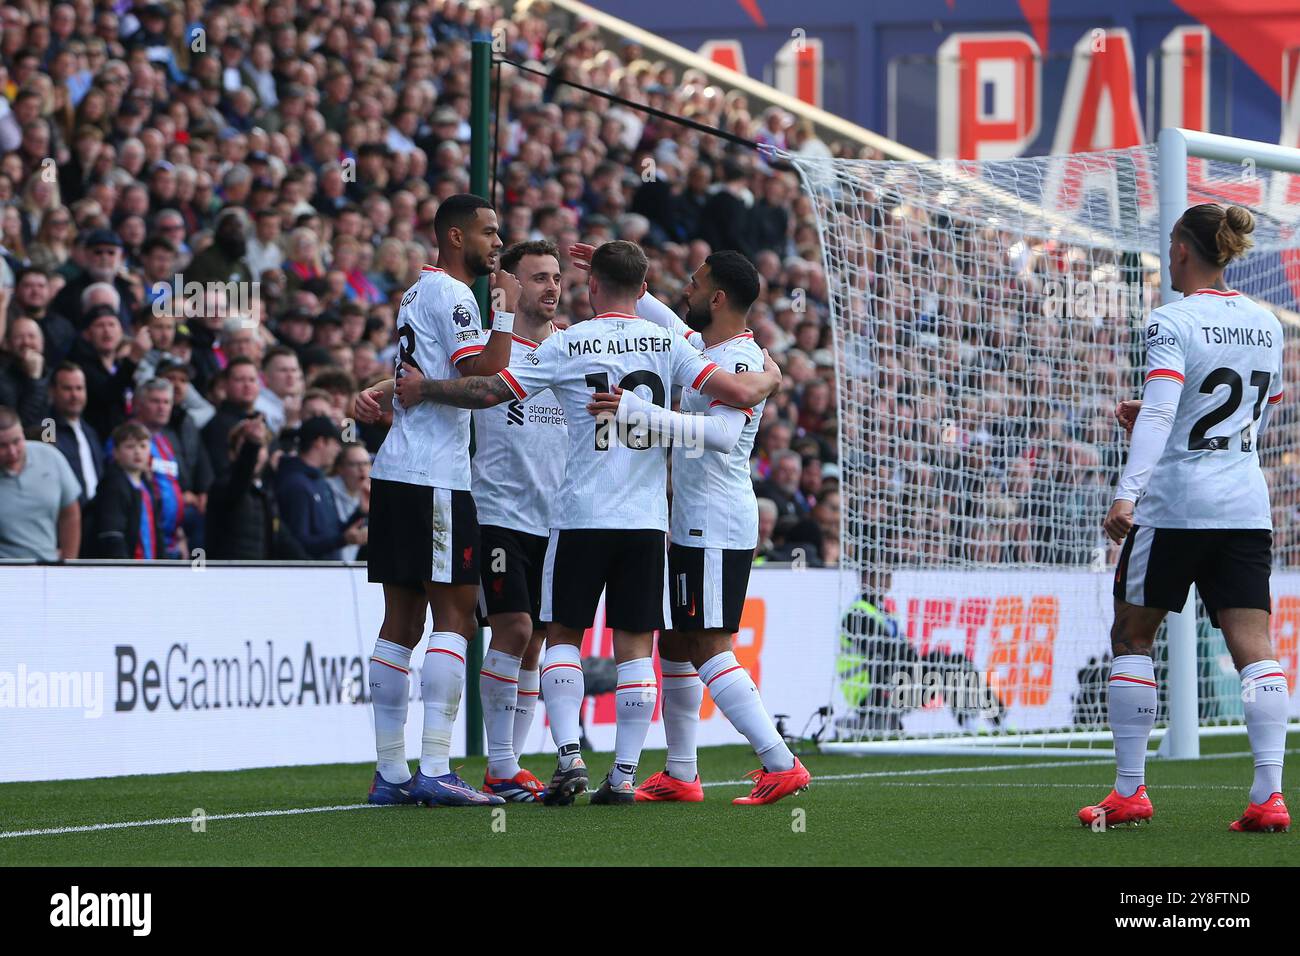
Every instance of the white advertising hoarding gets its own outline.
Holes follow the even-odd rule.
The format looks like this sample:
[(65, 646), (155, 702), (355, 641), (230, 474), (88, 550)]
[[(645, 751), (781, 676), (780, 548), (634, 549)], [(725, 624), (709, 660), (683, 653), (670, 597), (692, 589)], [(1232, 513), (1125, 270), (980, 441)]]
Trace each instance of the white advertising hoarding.
[[(71, 566), (0, 567), (0, 781), (57, 779), (373, 760), (374, 744), (364, 670), (382, 617), (382, 589), (366, 584), (364, 568), (300, 568)], [(789, 714), (796, 730), (831, 696), (838, 595), (833, 571), (756, 569), (737, 646), (738, 658), (751, 668), (771, 712)], [(613, 749), (613, 697), (589, 698), (584, 714), (588, 735), (596, 750)], [(702, 745), (743, 741), (706, 698), (699, 736)], [(412, 704), (407, 725), (408, 754), (418, 756), (423, 718), (418, 677), (423, 646), (413, 656)], [(583, 655), (610, 656), (612, 636), (603, 626), (603, 606), (584, 644)], [(530, 752), (552, 749), (542, 707), (525, 747)], [(453, 755), (464, 755), (464, 708), (453, 737)], [(663, 747), (662, 725), (657, 710), (647, 747)]]

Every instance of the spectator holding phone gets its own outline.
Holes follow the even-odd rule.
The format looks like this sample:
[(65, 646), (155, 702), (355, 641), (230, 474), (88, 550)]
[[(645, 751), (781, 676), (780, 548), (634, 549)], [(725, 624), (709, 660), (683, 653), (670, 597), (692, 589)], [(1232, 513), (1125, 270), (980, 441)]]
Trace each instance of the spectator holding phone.
[(229, 432), (229, 474), (215, 481), (208, 495), (207, 555), (214, 560), (305, 560), (307, 555), (297, 540), (280, 519), (277, 499), (263, 479), (269, 457), (268, 448), (270, 437), (266, 424), (259, 416), (242, 421)]

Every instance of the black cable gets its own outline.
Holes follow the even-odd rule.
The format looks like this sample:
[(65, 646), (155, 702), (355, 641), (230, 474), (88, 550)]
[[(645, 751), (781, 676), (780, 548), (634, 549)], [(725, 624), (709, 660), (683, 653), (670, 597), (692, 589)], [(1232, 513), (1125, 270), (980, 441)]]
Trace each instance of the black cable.
[(554, 71), (546, 72), (503, 57), (496, 57), (493, 62), (509, 64), (522, 71), (532, 73), (545, 78), (550, 82), (567, 85), (592, 95), (600, 96), (618, 104), (721, 138), (756, 151), (765, 152), (764, 147), (753, 141), (729, 132), (643, 104), (631, 101), (612, 93), (591, 87), (560, 77)]

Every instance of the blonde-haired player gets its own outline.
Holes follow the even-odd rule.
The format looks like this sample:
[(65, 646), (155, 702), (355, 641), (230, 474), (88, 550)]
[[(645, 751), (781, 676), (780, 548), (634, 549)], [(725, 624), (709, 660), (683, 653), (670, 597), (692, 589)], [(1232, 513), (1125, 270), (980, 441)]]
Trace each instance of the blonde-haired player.
[(1169, 236), (1170, 284), (1185, 297), (1152, 311), (1147, 328), (1148, 367), (1142, 401), (1121, 403), (1116, 415), (1132, 432), (1129, 458), (1103, 526), (1111, 540), (1124, 542), (1114, 584), (1115, 612), (1108, 708), (1118, 764), (1114, 790), (1099, 804), (1082, 808), (1078, 815), (1084, 825), (1144, 822), (1154, 814), (1143, 778), (1147, 744), (1157, 711), (1157, 687), (1151, 654), (1155, 634), (1167, 611), (1181, 611), (1193, 582), (1225, 640), (1242, 679), (1245, 719), (1256, 771), (1246, 810), (1229, 828), (1236, 831), (1285, 831), (1291, 821), (1280, 790), (1288, 699), (1287, 681), (1270, 642), (1271, 511), (1268, 490), (1259, 460), (1258, 441), (1271, 409), (1282, 397), (1283, 332), (1275, 315), (1224, 284), (1224, 268), (1250, 248), (1254, 219), (1243, 207), (1207, 203), (1188, 208)]

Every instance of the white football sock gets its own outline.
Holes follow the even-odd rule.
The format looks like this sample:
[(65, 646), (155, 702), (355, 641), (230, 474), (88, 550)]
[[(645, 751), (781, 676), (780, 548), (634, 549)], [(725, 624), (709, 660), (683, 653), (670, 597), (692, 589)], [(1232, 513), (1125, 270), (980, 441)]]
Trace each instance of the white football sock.
[(480, 689), (487, 740), (487, 774), (499, 778), (512, 778), (520, 772), (514, 753), (513, 738), (520, 658), (490, 648), (483, 660), (480, 676)]
[(540, 669), (526, 670), (520, 669), (518, 677), (518, 689), (512, 738), (516, 762), (521, 758), (535, 715), (540, 694)]
[(579, 756), (576, 750), (580, 739), (580, 715), (585, 693), (585, 687), (579, 648), (567, 643), (547, 647), (541, 670), (541, 687), (553, 738), (557, 750), (571, 744), (575, 749), (573, 753), (561, 757), (561, 769), (567, 770)]
[(750, 743), (766, 769), (770, 771), (782, 771), (794, 768), (794, 757), (764, 708), (757, 689), (747, 672), (738, 662), (733, 652), (727, 651), (708, 660), (699, 669), (699, 677), (726, 718)]
[(1245, 719), (1255, 767), (1255, 774), (1249, 798), (1251, 803), (1263, 803), (1274, 793), (1282, 791), (1282, 777), (1288, 709), (1288, 688), (1285, 675), (1277, 660), (1264, 660), (1246, 666), (1240, 673), (1242, 682)]
[(662, 713), (667, 745), (666, 772), (674, 778), (688, 783), (698, 776), (696, 739), (704, 687), (692, 662), (670, 661), (661, 657), (661, 669), (663, 681), (663, 700)]
[(465, 638), (453, 632), (432, 632), (422, 669), (422, 694), (425, 716), (420, 763), (420, 771), (427, 776), (441, 776), (450, 772), (449, 759), (452, 731), (458, 710), (465, 677), (465, 658), (467, 643)]
[(1116, 756), (1116, 779), (1114, 788), (1122, 797), (1132, 796), (1144, 782), (1148, 740), (1156, 718), (1157, 692), (1152, 658), (1145, 655), (1121, 655), (1113, 658), (1108, 688), (1108, 712)]
[(647, 657), (632, 660), (617, 665), (615, 762), (610, 774), (611, 783), (617, 786), (626, 781), (635, 782), (636, 769), (652, 719), (657, 699), (657, 688), (652, 659)]
[(372, 700), (377, 756), (377, 769), (385, 781), (395, 784), (405, 783), (411, 776), (405, 756), (405, 726), (409, 704), (409, 676), (411, 649), (383, 639), (377, 639), (369, 665), (369, 684)]

